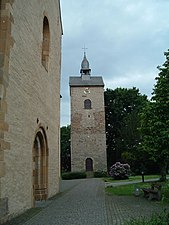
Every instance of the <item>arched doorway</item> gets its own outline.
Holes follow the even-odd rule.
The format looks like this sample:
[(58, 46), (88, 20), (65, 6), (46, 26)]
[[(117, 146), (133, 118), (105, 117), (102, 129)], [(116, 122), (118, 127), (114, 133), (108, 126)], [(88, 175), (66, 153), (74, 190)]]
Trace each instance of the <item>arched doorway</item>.
[(48, 151), (47, 140), (45, 132), (43, 128), (40, 128), (36, 134), (34, 141), (33, 148), (33, 197), (34, 201), (38, 201), (45, 200), (47, 199), (48, 191)]
[(86, 172), (92, 172), (93, 170), (93, 160), (91, 158), (87, 158), (86, 161)]

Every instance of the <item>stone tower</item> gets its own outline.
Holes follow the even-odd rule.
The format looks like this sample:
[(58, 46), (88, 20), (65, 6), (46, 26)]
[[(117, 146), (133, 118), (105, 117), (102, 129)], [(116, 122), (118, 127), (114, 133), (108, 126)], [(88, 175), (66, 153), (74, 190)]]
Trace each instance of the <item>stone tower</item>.
[(84, 57), (81, 64), (81, 71), (80, 69), (81, 76), (70, 77), (70, 83), (71, 109), (71, 171), (85, 171), (90, 173), (94, 171), (107, 171), (106, 154), (106, 146), (105, 123), (104, 95), (104, 84), (101, 76), (91, 76), (91, 70), (89, 67), (89, 63), (86, 57), (86, 53), (84, 51)]
[(0, 0), (0, 223), (34, 206), (37, 201), (49, 198), (59, 192), (60, 170), (60, 83), (61, 53), (62, 26), (61, 21), (60, 0), (39, 0)]

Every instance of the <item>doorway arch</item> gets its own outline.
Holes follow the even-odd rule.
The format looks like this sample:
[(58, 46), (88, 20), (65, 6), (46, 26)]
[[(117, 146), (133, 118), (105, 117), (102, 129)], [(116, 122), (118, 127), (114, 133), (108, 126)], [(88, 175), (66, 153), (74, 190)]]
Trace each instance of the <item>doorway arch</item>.
[(86, 161), (86, 172), (92, 172), (93, 170), (93, 160), (91, 158), (87, 158)]
[(34, 201), (37, 201), (46, 200), (48, 195), (48, 151), (47, 138), (44, 129), (41, 127), (36, 133), (33, 145), (33, 197)]

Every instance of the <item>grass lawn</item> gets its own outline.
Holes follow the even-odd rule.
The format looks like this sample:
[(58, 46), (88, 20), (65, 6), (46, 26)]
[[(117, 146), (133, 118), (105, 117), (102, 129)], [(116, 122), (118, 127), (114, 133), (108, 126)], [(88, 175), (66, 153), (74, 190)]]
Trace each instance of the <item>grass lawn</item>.
[[(108, 187), (106, 188), (106, 192), (112, 194), (112, 195), (125, 196), (132, 196), (134, 193), (135, 188), (138, 187), (136, 188), (141, 188), (145, 187), (146, 188), (150, 188), (152, 182), (147, 182), (143, 183), (141, 182), (136, 184), (119, 185), (121, 186), (112, 187)], [(165, 182), (165, 183), (163, 182), (161, 183), (162, 187), (162, 192), (161, 190), (162, 198), (162, 202), (164, 202), (169, 203), (169, 181)], [(142, 190), (140, 190), (140, 193), (143, 194)]]
[[(120, 182), (122, 182), (125, 181), (123, 182), (130, 181), (142, 181), (142, 176), (140, 175), (136, 175), (138, 176), (130, 176), (129, 179), (125, 180), (120, 180)], [(145, 181), (150, 179), (159, 178), (161, 177), (158, 175), (145, 175), (144, 178)], [(105, 180), (103, 181), (108, 182), (119, 182), (119, 180), (114, 180), (113, 178), (109, 177), (103, 179)]]
[(114, 195), (123, 196), (130, 196), (134, 194), (134, 191), (136, 187), (143, 188), (141, 187), (146, 187), (146, 188), (150, 187), (151, 184), (149, 183), (137, 183), (139, 184), (134, 184), (122, 185), (114, 187), (108, 187), (106, 188), (106, 192), (110, 193)]

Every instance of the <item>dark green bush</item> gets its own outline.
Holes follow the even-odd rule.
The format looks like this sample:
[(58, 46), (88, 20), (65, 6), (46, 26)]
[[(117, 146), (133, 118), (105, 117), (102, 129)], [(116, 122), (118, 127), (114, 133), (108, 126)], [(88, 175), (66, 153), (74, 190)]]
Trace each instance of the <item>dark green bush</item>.
[(62, 179), (64, 180), (79, 179), (86, 178), (86, 173), (84, 172), (68, 172), (66, 173), (62, 173)]
[(124, 224), (127, 225), (168, 225), (169, 223), (169, 213), (168, 213), (165, 211), (159, 214), (153, 214), (150, 219), (142, 218), (136, 219), (132, 219)]
[(95, 171), (94, 174), (95, 179), (96, 178), (107, 177), (107, 172), (105, 171)]

